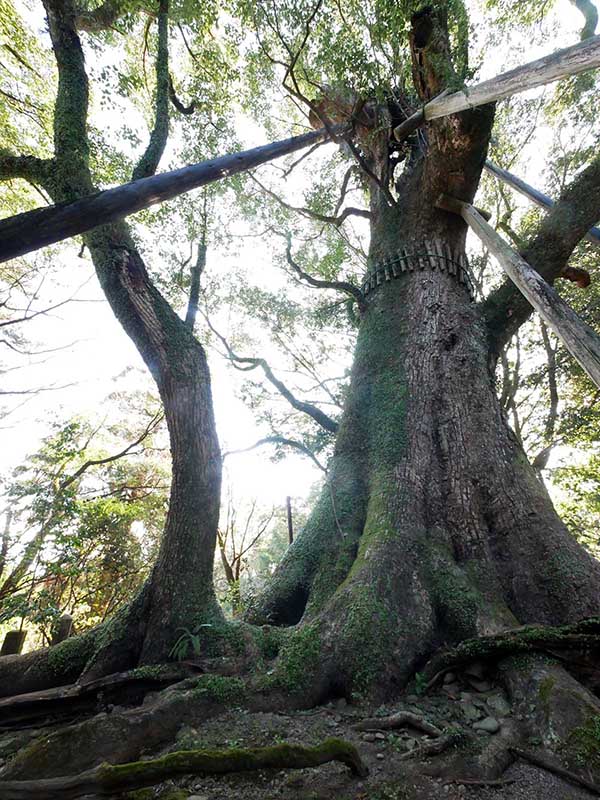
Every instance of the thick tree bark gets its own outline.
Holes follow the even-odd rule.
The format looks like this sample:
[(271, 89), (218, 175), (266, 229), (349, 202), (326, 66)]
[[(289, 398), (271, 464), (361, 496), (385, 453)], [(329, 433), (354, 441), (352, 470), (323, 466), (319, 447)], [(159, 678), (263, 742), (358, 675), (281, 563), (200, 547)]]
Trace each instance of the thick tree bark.
[[(467, 286), (460, 282), (466, 231), (464, 220), (434, 207), (442, 192), (471, 203), (484, 163), (493, 114), (489, 106), (429, 123), (427, 155), (407, 167), (398, 185), (398, 202), (392, 208), (375, 185), (370, 188), (372, 221), (369, 272), (374, 275), (400, 253), (409, 254), (406, 270), (383, 282), (372, 281), (361, 323), (346, 408), (340, 424), (330, 476), (317, 509), (289, 549), (272, 582), (252, 609), (251, 620), (286, 625), (300, 623), (281, 653), (277, 674), (284, 683), (292, 675), (315, 702), (331, 695), (391, 694), (405, 683), (438, 647), (532, 623), (562, 624), (597, 614), (600, 607), (600, 565), (576, 543), (558, 516), (501, 410), (489, 369), (489, 334), (480, 308), (471, 302)], [(444, 37), (421, 39), (413, 35), (415, 81), (424, 99), (443, 89), (432, 56), (444, 54)], [(382, 180), (387, 176), (387, 148), (373, 136), (370, 146), (371, 167)], [(341, 504), (346, 488), (352, 487), (350, 506)], [(294, 669), (300, 648), (304, 653), (301, 671)]]

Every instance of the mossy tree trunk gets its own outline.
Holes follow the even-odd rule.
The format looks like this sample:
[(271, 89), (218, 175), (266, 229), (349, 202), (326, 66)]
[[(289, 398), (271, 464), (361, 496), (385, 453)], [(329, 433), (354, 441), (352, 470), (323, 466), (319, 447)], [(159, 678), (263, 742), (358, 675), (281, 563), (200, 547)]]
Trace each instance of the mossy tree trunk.
[[(115, 315), (135, 345), (156, 382), (165, 411), (172, 458), (172, 478), (169, 507), (158, 558), (150, 576), (136, 598), (96, 632), (65, 643), (47, 657), (33, 653), (26, 661), (2, 662), (2, 694), (37, 689), (70, 681), (84, 669), (86, 680), (138, 664), (165, 661), (181, 627), (208, 621), (223, 621), (214, 593), (212, 574), (220, 501), (221, 459), (214, 419), (209, 371), (204, 350), (190, 329), (155, 288), (126, 224), (121, 222), (95, 229), (84, 236), (101, 286)], [(88, 86), (82, 47), (75, 27), (76, 9), (71, 0), (45, 0), (50, 35), (58, 68), (59, 80), (55, 109), (55, 154), (52, 159), (36, 163), (36, 177), (57, 204), (91, 194), (95, 190), (89, 166), (87, 128)], [(146, 174), (156, 168), (168, 131), (168, 86), (166, 41), (167, 3), (163, 0), (159, 12), (159, 54), (157, 64), (156, 127), (139, 165)]]
[[(272, 581), (250, 611), (249, 618), (255, 622), (297, 626), (280, 655), (276, 678), (289, 688), (311, 693), (315, 701), (334, 695), (392, 694), (415, 674), (438, 647), (530, 623), (562, 624), (598, 614), (600, 607), (600, 566), (569, 534), (501, 411), (495, 390), (490, 344), (493, 338), (481, 310), (460, 278), (460, 265), (465, 263), (466, 226), (461, 219), (435, 208), (441, 192), (472, 202), (484, 164), (494, 111), (489, 106), (427, 124), (425, 151), (412, 156), (397, 184), (399, 201), (391, 207), (379, 186), (371, 182), (372, 222), (369, 271), (383, 267), (367, 298), (358, 336), (349, 392), (327, 484), (314, 514), (287, 552)], [(431, 29), (442, 34), (419, 39), (417, 19), (412, 38), (416, 85), (424, 101), (444, 88), (431, 55), (443, 54), (447, 44), (442, 19), (433, 16)], [(363, 148), (382, 184), (389, 180), (389, 139), (384, 108)], [(581, 687), (581, 703), (573, 702), (572, 720), (579, 723), (597, 702)], [(552, 686), (567, 685), (569, 677), (558, 667), (553, 667)], [(507, 684), (524, 688), (510, 664), (506, 666)], [(404, 272), (396, 260), (394, 278), (389, 260), (407, 253)], [(537, 683), (543, 680), (545, 666), (537, 666)], [(429, 259), (429, 252), (449, 257)]]

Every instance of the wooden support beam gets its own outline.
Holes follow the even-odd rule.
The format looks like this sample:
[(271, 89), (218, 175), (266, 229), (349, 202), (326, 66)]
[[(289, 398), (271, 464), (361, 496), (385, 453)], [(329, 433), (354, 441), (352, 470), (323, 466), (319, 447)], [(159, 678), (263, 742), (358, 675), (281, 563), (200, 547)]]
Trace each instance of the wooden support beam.
[[(553, 207), (555, 203), (549, 196), (539, 191), (508, 171), (501, 168), (489, 161), (486, 161), (484, 169), (529, 199), (534, 203), (542, 208), (549, 209)], [(600, 247), (600, 228), (592, 226), (585, 237), (585, 239)]]
[[(244, 151), (141, 179), (85, 197), (72, 203), (66, 203), (33, 210), (0, 221), (0, 262), (6, 261), (48, 245), (86, 232), (98, 226), (113, 222), (126, 216), (194, 189), (248, 170), (308, 146), (327, 141), (331, 134), (323, 128), (318, 130)], [(336, 125), (330, 131), (335, 134), (343, 132), (344, 126)]]
[(517, 287), (559, 338), (596, 385), (600, 388), (600, 337), (591, 329), (538, 273), (496, 232), (470, 204), (442, 194), (438, 200), (437, 207), (461, 216), (499, 263)]
[(600, 36), (595, 36), (579, 43), (514, 69), (462, 91), (449, 94), (443, 93), (427, 103), (418, 111), (394, 129), (395, 137), (399, 142), (426, 121), (456, 113), (488, 103), (543, 85), (553, 82), (563, 77), (576, 74), (589, 69), (600, 67)]

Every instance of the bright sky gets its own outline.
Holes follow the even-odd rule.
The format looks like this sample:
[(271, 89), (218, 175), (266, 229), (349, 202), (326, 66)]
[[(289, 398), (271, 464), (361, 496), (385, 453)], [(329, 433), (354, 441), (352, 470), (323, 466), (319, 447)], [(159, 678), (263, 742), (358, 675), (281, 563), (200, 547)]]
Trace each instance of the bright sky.
[[(40, 291), (40, 308), (71, 296), (77, 286), (76, 300), (24, 326), (23, 333), (39, 345), (33, 349), (44, 350), (65, 347), (57, 352), (29, 357), (27, 366), (4, 375), (3, 390), (17, 390), (40, 386), (69, 386), (65, 388), (15, 399), (11, 407), (24, 403), (1, 422), (3, 444), (0, 453), (0, 472), (5, 474), (22, 460), (35, 447), (49, 420), (76, 414), (95, 414), (106, 396), (114, 386), (113, 379), (130, 366), (145, 369), (137, 352), (112, 315), (95, 280), (89, 258), (78, 258), (78, 248), (73, 244), (67, 248), (57, 248), (57, 255), (51, 256), (60, 260), (60, 279)], [(261, 503), (282, 505), (286, 495), (304, 496), (321, 474), (310, 461), (292, 454), (284, 461), (274, 464), (270, 461), (268, 447), (229, 458), (226, 464), (238, 496), (257, 497)], [(247, 447), (267, 432), (257, 427), (252, 414), (235, 396), (234, 380), (219, 356), (210, 355), (217, 422), (223, 450)], [(533, 48), (525, 41), (512, 41), (510, 55), (498, 49), (487, 54), (479, 78), (485, 78), (575, 42), (582, 18), (566, 0), (560, 0), (557, 7), (562, 32), (560, 37)], [(543, 187), (544, 152), (549, 136), (542, 136), (535, 146), (529, 148), (530, 157), (525, 178), (532, 184)], [(259, 275), (273, 272), (268, 247), (252, 239), (253, 270)], [(38, 259), (47, 257), (37, 254), (29, 258)], [(263, 143), (259, 138), (248, 145)], [(209, 258), (221, 258), (212, 252)], [(23, 364), (23, 358), (13, 363)]]

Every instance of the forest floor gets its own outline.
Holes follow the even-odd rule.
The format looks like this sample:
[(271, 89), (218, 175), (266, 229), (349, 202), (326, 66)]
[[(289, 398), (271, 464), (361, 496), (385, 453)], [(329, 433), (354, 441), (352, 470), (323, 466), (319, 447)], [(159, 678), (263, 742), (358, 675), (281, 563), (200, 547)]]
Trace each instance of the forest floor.
[[(219, 776), (193, 777), (168, 782), (154, 788), (117, 796), (134, 800), (231, 800), (236, 797), (245, 800), (430, 800), (551, 800), (588, 800), (592, 795), (546, 771), (520, 761), (515, 762), (503, 773), (501, 785), (475, 786), (460, 781), (468, 776), (460, 768), (469, 762), (459, 748), (423, 758), (409, 756), (430, 738), (414, 728), (356, 730), (356, 724), (370, 717), (384, 718), (402, 711), (411, 712), (439, 728), (458, 727), (471, 733), (470, 751), (506, 739), (513, 721), (511, 707), (501, 688), (481, 679), (458, 679), (449, 673), (444, 683), (428, 695), (406, 694), (396, 702), (376, 708), (351, 704), (342, 699), (311, 710), (282, 713), (251, 712), (241, 708), (229, 708), (197, 728), (183, 726), (172, 744), (161, 753), (181, 750), (261, 747), (283, 743), (317, 745), (332, 737), (346, 740), (355, 745), (369, 770), (368, 778), (357, 778), (342, 764), (329, 763), (317, 768), (297, 770), (268, 770)], [(42, 730), (0, 731), (0, 767), (7, 765), (19, 749), (35, 737), (49, 733), (47, 728)]]

